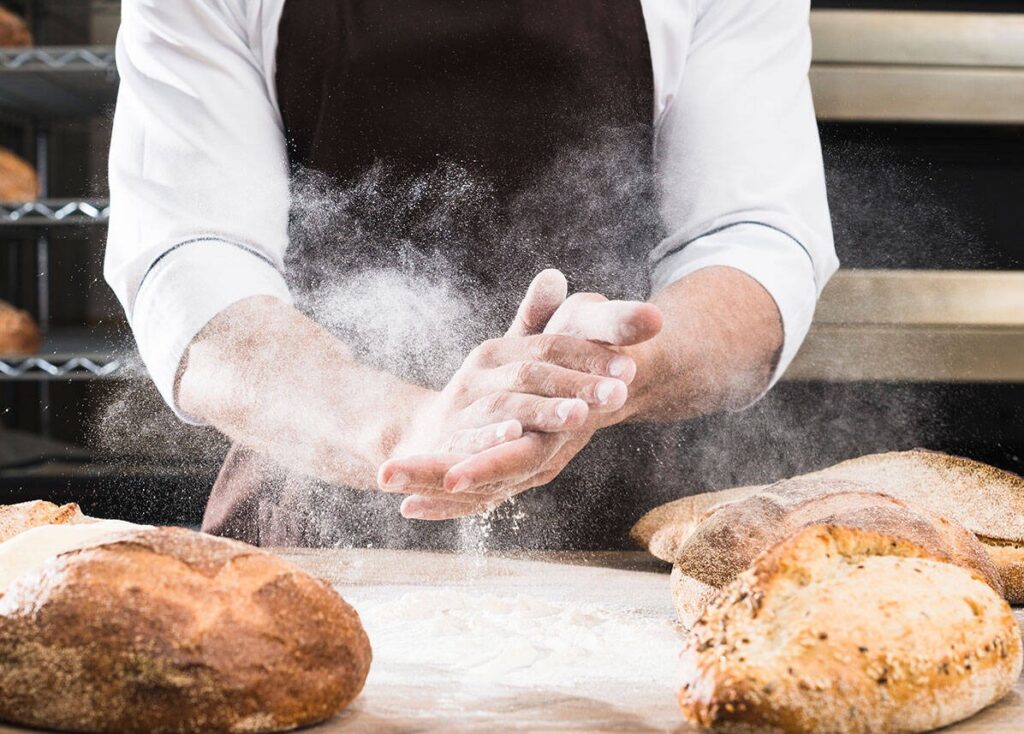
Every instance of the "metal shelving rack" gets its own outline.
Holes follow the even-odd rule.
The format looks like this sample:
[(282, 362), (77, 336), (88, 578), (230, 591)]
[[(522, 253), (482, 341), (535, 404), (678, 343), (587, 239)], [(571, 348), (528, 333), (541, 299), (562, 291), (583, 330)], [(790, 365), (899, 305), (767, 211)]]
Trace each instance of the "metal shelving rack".
[(105, 224), (109, 218), (110, 208), (108, 200), (92, 199), (85, 200), (71, 199), (41, 199), (36, 201), (21, 203), (0, 203), (0, 227), (23, 226), (47, 226), (95, 224)]
[(114, 49), (110, 46), (45, 46), (0, 49), (0, 114), (27, 126), (32, 138), (41, 191), (39, 199), (30, 202), (0, 204), (0, 229), (10, 233), (23, 230), (33, 239), (36, 282), (36, 309), (45, 343), (38, 354), (0, 357), (0, 381), (31, 381), (39, 383), (40, 426), (44, 434), (49, 432), (49, 383), (55, 380), (70, 381), (113, 377), (123, 366), (123, 358), (112, 351), (110, 343), (102, 334), (85, 330), (50, 330), (51, 282), (51, 230), (55, 227), (105, 225), (109, 217), (109, 202), (101, 199), (49, 199), (50, 122), (56, 120), (82, 118), (110, 111), (116, 98), (117, 78)]

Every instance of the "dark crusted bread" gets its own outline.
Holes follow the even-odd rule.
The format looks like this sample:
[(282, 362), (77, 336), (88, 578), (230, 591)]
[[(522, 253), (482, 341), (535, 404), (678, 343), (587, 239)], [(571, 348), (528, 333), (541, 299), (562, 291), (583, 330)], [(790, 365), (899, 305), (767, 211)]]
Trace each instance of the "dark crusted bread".
[(687, 637), (681, 659), (680, 706), (690, 723), (722, 732), (773, 732), (811, 734), (857, 734), (928, 731), (964, 719), (1001, 698), (1010, 690), (1021, 671), (1022, 651), (1019, 631), (1008, 604), (980, 577), (966, 569), (942, 561), (913, 543), (860, 529), (814, 526), (805, 528), (767, 551), (716, 596)]
[(712, 592), (728, 584), (760, 554), (802, 527), (823, 524), (876, 531), (913, 542), (936, 557), (956, 563), (972, 570), (1001, 593), (1001, 581), (984, 548), (974, 536), (957, 523), (910, 506), (890, 496), (874, 492), (870, 486), (846, 480), (793, 479), (777, 483), (746, 499), (724, 504), (706, 514), (679, 550), (673, 580), (673, 596), (681, 621), (688, 626), (699, 615)]
[[(0, 596), (0, 719), (18, 724), (65, 731), (138, 733), (185, 732), (272, 732), (312, 724), (340, 712), (360, 692), (370, 665), (371, 649), (357, 614), (331, 587), (270, 554), (244, 544), (179, 529), (161, 528), (114, 533), (85, 547), (56, 555), (13, 581)], [(9, 542), (29, 539), (32, 533), (85, 532), (69, 528), (36, 528)]]

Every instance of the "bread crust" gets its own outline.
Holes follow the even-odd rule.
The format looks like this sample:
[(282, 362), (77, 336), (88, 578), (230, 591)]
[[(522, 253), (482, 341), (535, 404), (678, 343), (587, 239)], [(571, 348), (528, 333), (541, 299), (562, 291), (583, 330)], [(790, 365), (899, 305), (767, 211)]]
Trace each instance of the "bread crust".
[(0, 719), (23, 725), (83, 732), (278, 732), (320, 721), (340, 712), (360, 691), (370, 666), (371, 648), (356, 612), (329, 586), (268, 553), (240, 543), (175, 528), (158, 528), (113, 535), (94, 545), (60, 555), (13, 582), (0, 599)]
[(912, 542), (871, 531), (820, 525), (804, 528), (767, 551), (715, 597), (684, 642), (678, 700), (690, 723), (724, 732), (785, 732), (845, 734), (928, 731), (964, 719), (1007, 694), (1021, 672), (1022, 650), (1018, 628), (1007, 603), (978, 575), (940, 559)]
[(33, 37), (25, 21), (19, 16), (0, 6), (0, 47), (12, 48), (17, 47), (29, 47), (33, 45)]
[(81, 513), (79, 506), (75, 502), (59, 506), (48, 501), (30, 501), (11, 505), (0, 505), (0, 543), (5, 541), (24, 531), (44, 525), (55, 525), (84, 523), (93, 521)]
[(37, 353), (41, 345), (41, 335), (38, 327), (27, 312), (18, 309), (0, 300), (0, 355), (13, 355), (32, 354)]
[(40, 181), (34, 168), (26, 161), (7, 149), (0, 148), (0, 201), (11, 202), (19, 202), (32, 201), (38, 197), (41, 190)]
[[(967, 458), (921, 449), (861, 456), (796, 479), (857, 481), (871, 485), (874, 490), (893, 496), (913, 506), (923, 507), (957, 522), (980, 538), (1000, 578), (1006, 599), (1012, 604), (1024, 604), (1024, 555), (1007, 549), (1014, 547), (1024, 549), (1024, 477)], [(707, 513), (723, 503), (744, 499), (767, 488), (750, 486), (691, 496), (661, 506), (644, 515), (632, 529), (630, 537), (660, 559), (675, 563), (690, 536)]]
[(679, 617), (684, 626), (691, 626), (709, 596), (706, 587), (718, 589), (728, 584), (760, 554), (801, 528), (824, 523), (835, 526), (880, 532), (915, 543), (933, 556), (971, 569), (1002, 594), (1001, 578), (981, 543), (969, 532), (954, 522), (911, 507), (893, 497), (872, 491), (870, 486), (845, 480), (794, 479), (777, 483), (746, 499), (724, 504), (707, 513), (680, 550), (674, 568), (673, 595)]

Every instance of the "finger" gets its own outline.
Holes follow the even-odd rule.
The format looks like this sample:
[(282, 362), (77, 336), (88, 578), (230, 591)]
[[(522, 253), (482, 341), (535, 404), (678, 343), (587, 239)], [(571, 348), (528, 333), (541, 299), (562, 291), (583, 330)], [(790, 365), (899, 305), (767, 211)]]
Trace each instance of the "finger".
[(486, 371), (480, 387), (488, 392), (506, 391), (548, 397), (579, 398), (598, 411), (616, 411), (624, 405), (628, 396), (628, 388), (622, 380), (597, 376), (538, 361), (525, 361)]
[(479, 452), (508, 441), (515, 440), (521, 437), (523, 433), (522, 425), (517, 420), (509, 420), (479, 428), (467, 429), (456, 432), (448, 442), (447, 449), (449, 453), (467, 455)]
[(535, 476), (558, 450), (562, 443), (557, 437), (535, 433), (527, 433), (521, 438), (468, 457), (463, 461), (451, 467), (444, 478), (443, 486), (454, 494), (467, 492), (478, 493), (489, 491), (499, 495)]
[(568, 287), (565, 277), (558, 269), (546, 269), (536, 276), (529, 287), (512, 324), (507, 333), (510, 336), (524, 336), (541, 333), (551, 317), (566, 300)]
[(660, 309), (653, 304), (631, 301), (609, 301), (596, 294), (575, 294), (560, 307), (547, 323), (544, 333), (561, 334), (617, 346), (628, 346), (644, 342), (656, 336), (661, 330), (663, 321)]
[(458, 461), (460, 457), (439, 454), (408, 457), (389, 460), (379, 473), (378, 484), (383, 492), (446, 498), (459, 503), (478, 503), (492, 501), (494, 496), (493, 492), (483, 490), (479, 492), (468, 492), (455, 498), (442, 486), (446, 468)]
[(378, 487), (383, 491), (411, 494), (422, 490), (442, 488), (442, 479), (450, 468), (466, 458), (466, 454), (440, 454), (436, 455), (419, 455), (386, 460), (380, 467), (377, 474)]
[(476, 401), (465, 410), (463, 419), (469, 422), (470, 427), (481, 427), (503, 421), (516, 420), (524, 431), (556, 432), (573, 430), (583, 426), (589, 415), (589, 407), (585, 401), (574, 398), (549, 398), (524, 393), (510, 392), (494, 392)]
[(630, 357), (620, 354), (614, 349), (578, 337), (555, 334), (543, 334), (528, 337), (493, 339), (483, 343), (474, 350), (469, 360), (481, 367), (495, 368), (511, 363), (517, 363), (526, 360), (545, 362), (581, 372), (617, 378), (629, 385), (636, 373), (636, 364)]

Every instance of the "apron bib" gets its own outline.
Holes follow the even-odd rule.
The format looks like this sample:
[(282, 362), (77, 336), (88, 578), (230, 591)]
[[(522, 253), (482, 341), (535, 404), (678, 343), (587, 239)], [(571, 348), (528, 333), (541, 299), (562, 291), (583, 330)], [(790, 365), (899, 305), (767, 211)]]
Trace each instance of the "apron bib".
[[(558, 267), (569, 276), (571, 291), (595, 290), (613, 298), (645, 298), (648, 279), (646, 256), (660, 238), (652, 163), (653, 77), (640, 0), (392, 0), (288, 0), (280, 22), (275, 83), (294, 176), (288, 276), (298, 306), (347, 341), (362, 360), (434, 388), (442, 386), (474, 344), (505, 331), (531, 278), (544, 267)], [(213, 490), (203, 529), (264, 545), (429, 547), (622, 548), (629, 527), (648, 504), (643, 498), (667, 435), (654, 427), (627, 426), (602, 430), (554, 483), (526, 493), (490, 518), (437, 523), (409, 521), (398, 516), (400, 497), (336, 487), (287, 472), (242, 446), (233, 446)]]

